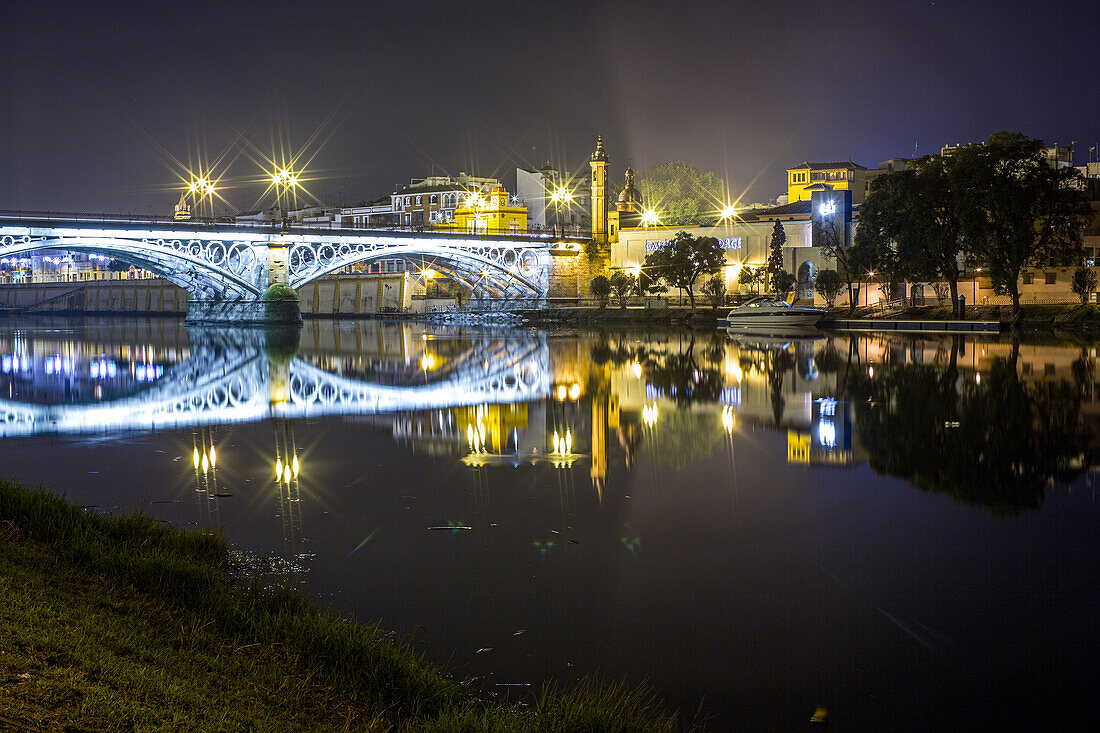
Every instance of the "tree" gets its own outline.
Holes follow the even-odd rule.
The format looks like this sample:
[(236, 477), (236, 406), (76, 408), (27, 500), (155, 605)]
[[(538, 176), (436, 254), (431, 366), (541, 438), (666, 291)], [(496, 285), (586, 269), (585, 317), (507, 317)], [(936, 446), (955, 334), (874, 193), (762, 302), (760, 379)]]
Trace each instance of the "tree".
[(717, 273), (725, 263), (725, 251), (716, 238), (703, 236), (693, 237), (681, 230), (671, 241), (646, 256), (644, 268), (650, 276), (662, 278), (670, 285), (688, 290), (692, 312), (696, 308), (693, 287), (698, 277), (705, 273)]
[(1067, 264), (1080, 259), (1083, 228), (1091, 214), (1079, 173), (1073, 167), (1053, 168), (1044, 157), (1042, 141), (1029, 138), (1019, 133), (995, 132), (984, 144), (964, 146), (953, 152), (952, 163), (957, 179), (955, 207), (961, 218), (964, 233), (973, 244), (969, 259), (986, 267), (995, 293), (1011, 295), (1013, 314), (1019, 313), (1019, 282), (1021, 273), (1027, 268), (1059, 263)]
[(721, 306), (724, 301), (726, 290), (724, 279), (719, 275), (714, 275), (703, 285), (702, 290), (703, 293), (711, 303), (712, 307), (716, 309)]
[(591, 280), (589, 288), (591, 293), (597, 300), (601, 309), (606, 308), (611, 291), (611, 284), (609, 279), (603, 275), (598, 275)]
[(845, 280), (836, 270), (824, 270), (819, 272), (814, 282), (814, 288), (825, 300), (828, 307), (833, 308), (836, 299), (845, 286)]
[(724, 182), (712, 172), (703, 172), (679, 160), (651, 168), (639, 181), (638, 187), (644, 200), (652, 205), (659, 205), (660, 222), (665, 225), (675, 226), (690, 225), (711, 225), (717, 221), (719, 214), (714, 203), (725, 200)]
[(1086, 267), (1079, 267), (1074, 273), (1072, 283), (1072, 291), (1079, 296), (1083, 305), (1088, 303), (1089, 298), (1097, 286), (1098, 280), (1096, 273), (1090, 268)]
[(769, 282), (771, 282), (774, 290), (774, 280), (784, 270), (783, 253), (782, 249), (786, 241), (785, 231), (780, 221), (777, 219), (774, 225), (770, 241), (769, 255), (767, 260), (766, 267)]
[(955, 172), (955, 158), (931, 154), (912, 162), (908, 169), (884, 175), (873, 181), (866, 200), (860, 209), (860, 223), (852, 250), (859, 248), (873, 270), (884, 273), (889, 285), (905, 281), (947, 281), (954, 306), (958, 304), (959, 259), (973, 248), (962, 225), (963, 218), (957, 208), (959, 198), (958, 187), (966, 184)]
[(593, 240), (589, 240), (585, 246), (585, 252), (587, 257), (590, 262), (594, 262), (600, 259), (601, 254), (599, 245)]
[(780, 271), (772, 276), (772, 290), (780, 297), (785, 298), (794, 290), (797, 284), (795, 277), (784, 270), (778, 270)]
[(835, 214), (826, 216), (820, 221), (813, 221), (813, 227), (815, 244), (819, 243), (822, 253), (826, 258), (835, 260), (838, 268), (836, 273), (847, 287), (849, 298), (849, 308), (854, 309), (857, 302), (859, 288), (856, 284), (861, 278), (863, 273), (855, 266), (859, 263), (850, 261), (849, 254), (843, 227), (843, 223), (837, 223)]
[(611, 277), (609, 281), (610, 290), (612, 291), (618, 301), (621, 308), (626, 308), (626, 298), (636, 290), (637, 286), (637, 280), (633, 275), (620, 270), (615, 272)]
[(637, 289), (640, 294), (653, 294), (661, 296), (668, 292), (668, 286), (657, 277), (654, 277), (648, 273), (643, 268), (639, 274)]
[(763, 267), (754, 268), (745, 264), (738, 273), (738, 283), (749, 287), (755, 294), (755, 286), (763, 280), (765, 272)]

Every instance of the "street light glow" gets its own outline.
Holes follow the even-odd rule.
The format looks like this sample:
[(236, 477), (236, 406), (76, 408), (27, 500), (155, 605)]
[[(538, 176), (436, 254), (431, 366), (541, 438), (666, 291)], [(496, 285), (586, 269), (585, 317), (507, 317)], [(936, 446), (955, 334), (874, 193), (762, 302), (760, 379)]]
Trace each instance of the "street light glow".
[(721, 218), (727, 220), (735, 218), (737, 214), (736, 208), (732, 205), (728, 205), (723, 208), (721, 214)]
[(656, 212), (652, 209), (648, 209), (643, 214), (641, 218), (641, 224), (645, 227), (655, 225), (659, 223), (659, 218)]

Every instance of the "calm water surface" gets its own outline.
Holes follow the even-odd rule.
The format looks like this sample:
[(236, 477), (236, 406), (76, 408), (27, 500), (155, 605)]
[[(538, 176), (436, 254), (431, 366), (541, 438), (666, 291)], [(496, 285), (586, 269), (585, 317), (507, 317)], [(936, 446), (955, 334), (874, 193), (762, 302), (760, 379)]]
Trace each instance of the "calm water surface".
[(553, 332), (374, 322), (307, 323), (300, 335), (187, 328), (174, 322), (0, 320), (0, 475), (47, 486), (80, 504), (110, 511), (140, 508), (179, 526), (217, 526), (239, 549), (272, 558), (274, 568), (338, 611), (400, 631), (433, 660), (499, 691), (590, 674), (651, 683), (664, 699), (689, 714), (700, 709), (712, 730), (802, 728), (818, 704), (828, 707), (835, 730), (913, 730), (1066, 725), (1089, 707), (1100, 640), (1100, 556), (1093, 462), (1100, 426), (1094, 344), (897, 336), (775, 338), (660, 332)]

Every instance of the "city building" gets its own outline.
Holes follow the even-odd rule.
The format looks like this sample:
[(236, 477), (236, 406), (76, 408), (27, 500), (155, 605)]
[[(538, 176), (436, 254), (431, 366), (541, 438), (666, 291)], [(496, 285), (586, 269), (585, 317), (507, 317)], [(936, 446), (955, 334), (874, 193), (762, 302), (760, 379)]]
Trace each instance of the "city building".
[(806, 201), (810, 199), (814, 192), (836, 190), (849, 190), (859, 193), (857, 203), (861, 202), (866, 191), (866, 167), (848, 160), (849, 161), (817, 163), (805, 162), (797, 166), (787, 169), (787, 190), (788, 202)]
[(478, 193), (468, 194), (461, 205), (454, 210), (451, 221), (441, 226), (449, 226), (459, 231), (478, 234), (510, 234), (527, 233), (528, 211), (526, 206), (512, 202), (511, 198), (501, 185), (496, 185), (486, 197)]
[(538, 171), (516, 168), (516, 199), (528, 208), (528, 231), (537, 232), (545, 230), (561, 232), (568, 234), (579, 234), (589, 224), (590, 194), (586, 187), (578, 187), (576, 181), (566, 180), (559, 171), (548, 163)]
[(432, 176), (411, 180), (409, 184), (395, 191), (391, 196), (393, 221), (395, 226), (416, 228), (442, 225), (454, 220), (455, 212), (471, 194), (485, 194), (502, 185), (498, 179), (472, 176), (463, 171), (457, 176)]
[(911, 160), (906, 158), (894, 157), (880, 163), (877, 169), (869, 169), (850, 160), (839, 162), (817, 163), (807, 162), (787, 170), (788, 181), (786, 199), (785, 203), (809, 200), (815, 192), (832, 191), (852, 191), (852, 202), (857, 205), (864, 201), (871, 182), (880, 175), (905, 170)]
[[(822, 269), (836, 269), (836, 262), (826, 257), (819, 241), (820, 227), (815, 228), (814, 223), (828, 219), (839, 223), (839, 235), (850, 245), (854, 239), (856, 209), (852, 206), (850, 192), (817, 191), (812, 200), (796, 201), (782, 206), (741, 212), (733, 218), (713, 226), (634, 226), (619, 228), (615, 241), (611, 245), (611, 270), (623, 270), (636, 275), (640, 273), (647, 254), (667, 245), (679, 231), (683, 231), (692, 236), (709, 236), (718, 239), (726, 253), (726, 262), (722, 274), (728, 292), (749, 292), (749, 288), (738, 283), (742, 267), (763, 267), (767, 262), (772, 234), (777, 220), (783, 227), (786, 238), (783, 254), (784, 268), (795, 276), (798, 283), (796, 297), (803, 299), (814, 298), (813, 280)], [(696, 287), (701, 288), (705, 280), (701, 277)]]
[(392, 197), (388, 195), (370, 202), (364, 202), (356, 206), (342, 208), (335, 226), (339, 228), (369, 228), (390, 227), (394, 226)]

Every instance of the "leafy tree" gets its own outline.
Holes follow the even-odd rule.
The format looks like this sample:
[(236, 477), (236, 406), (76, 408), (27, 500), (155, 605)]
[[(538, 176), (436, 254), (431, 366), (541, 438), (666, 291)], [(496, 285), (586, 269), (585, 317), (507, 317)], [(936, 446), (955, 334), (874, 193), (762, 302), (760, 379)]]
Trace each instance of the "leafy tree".
[(653, 294), (661, 296), (667, 293), (669, 287), (658, 277), (654, 277), (648, 274), (643, 267), (638, 277), (638, 292), (642, 294)]
[(769, 255), (766, 265), (766, 269), (769, 281), (774, 289), (774, 279), (782, 272), (784, 272), (783, 247), (786, 241), (785, 231), (780, 221), (776, 219), (771, 236), (769, 247)]
[(724, 280), (720, 275), (714, 275), (703, 285), (702, 290), (703, 293), (711, 303), (712, 307), (716, 309), (724, 302), (726, 291)]
[(713, 237), (693, 237), (681, 230), (668, 244), (646, 255), (644, 267), (651, 277), (663, 278), (670, 285), (688, 290), (692, 312), (696, 309), (693, 287), (699, 276), (705, 273), (717, 273), (725, 263), (725, 252), (718, 240)]
[(1087, 304), (1092, 292), (1096, 290), (1098, 279), (1096, 274), (1091, 268), (1085, 267), (1079, 267), (1074, 273), (1072, 283), (1072, 291), (1079, 296), (1083, 305)]
[(637, 286), (637, 279), (631, 274), (619, 270), (612, 275), (609, 281), (610, 288), (617, 299), (621, 308), (626, 308), (626, 298), (636, 290)]
[(606, 308), (611, 291), (611, 284), (609, 279), (603, 275), (598, 275), (591, 280), (589, 288), (591, 293), (597, 300), (601, 309)]
[(861, 248), (875, 271), (881, 271), (890, 285), (906, 280), (921, 281), (946, 280), (953, 304), (958, 304), (959, 259), (973, 248), (966, 236), (957, 206), (959, 199), (958, 187), (966, 184), (955, 172), (954, 158), (931, 154), (914, 161), (908, 169), (881, 176), (872, 182), (867, 198), (860, 210), (860, 223), (853, 248)]
[(652, 167), (639, 181), (638, 186), (644, 201), (658, 209), (661, 223), (669, 226), (708, 225), (716, 222), (719, 215), (714, 202), (725, 201), (724, 182), (712, 172), (703, 172), (681, 161), (676, 161)]
[(964, 234), (974, 244), (969, 259), (986, 267), (995, 293), (1011, 295), (1013, 313), (1019, 313), (1019, 276), (1028, 267), (1044, 266), (1053, 262), (1068, 263), (1080, 258), (1083, 226), (1091, 215), (1079, 173), (1073, 167), (1055, 168), (1048, 164), (1043, 153), (1043, 142), (1017, 133), (995, 133), (983, 144), (965, 146), (953, 152), (952, 164), (957, 181), (955, 207), (961, 217)]
[[(843, 222), (837, 222), (835, 216), (829, 216), (823, 221), (814, 221), (813, 226), (815, 242), (819, 244), (823, 255), (827, 258), (835, 260), (837, 267), (836, 273), (847, 287), (849, 298), (849, 307), (853, 309), (858, 301), (858, 282), (862, 277), (863, 272), (858, 268), (862, 263), (851, 260), (843, 231)], [(861, 252), (857, 249), (857, 256)], [(835, 302), (836, 295), (832, 298)]]
[(877, 368), (873, 378), (861, 370), (853, 371), (846, 380), (860, 444), (867, 450), (869, 467), (878, 472), (902, 477), (921, 490), (947, 493), (961, 503), (983, 506), (995, 515), (1009, 515), (1037, 507), (1047, 492), (1050, 479), (1068, 481), (1089, 464), (1091, 430), (1081, 411), (1081, 391), (1069, 380), (1030, 386), (1019, 380), (1015, 359), (995, 359), (979, 384), (971, 380), (959, 380), (956, 365), (957, 341), (952, 348), (952, 359), (946, 366), (910, 365)]
[(585, 246), (585, 252), (587, 257), (590, 262), (594, 262), (600, 259), (601, 254), (599, 246), (595, 240), (589, 240)]
[(782, 269), (772, 276), (771, 282), (773, 291), (780, 297), (785, 298), (794, 290), (797, 284), (796, 277)]
[(819, 272), (814, 282), (814, 288), (825, 300), (828, 307), (833, 308), (836, 299), (845, 286), (845, 279), (835, 270), (828, 269)]
[(763, 281), (766, 270), (762, 267), (755, 268), (745, 264), (738, 273), (738, 283), (749, 287), (754, 294), (755, 292), (755, 285)]
[(660, 392), (666, 395), (679, 405), (686, 406), (701, 402), (713, 403), (719, 400), (724, 384), (723, 376), (715, 364), (697, 359), (695, 352), (695, 335), (693, 332), (689, 344), (663, 354), (651, 354), (645, 366), (648, 382)]

